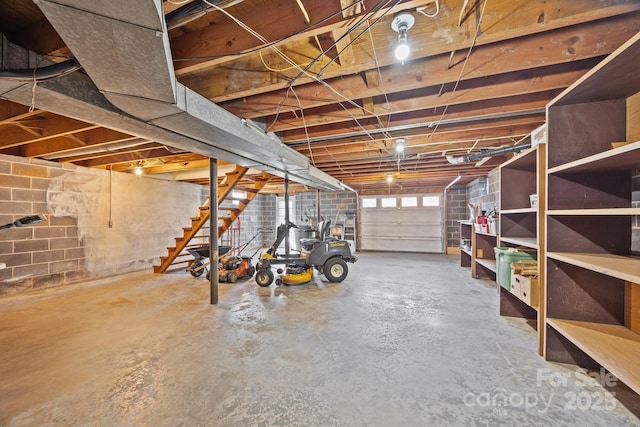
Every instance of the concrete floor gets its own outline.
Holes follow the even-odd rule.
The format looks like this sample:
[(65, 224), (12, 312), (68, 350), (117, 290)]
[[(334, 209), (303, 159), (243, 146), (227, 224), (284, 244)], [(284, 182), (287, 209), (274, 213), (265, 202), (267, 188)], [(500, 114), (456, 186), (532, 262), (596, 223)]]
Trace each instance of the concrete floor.
[(290, 288), (259, 288), (253, 280), (221, 285), (220, 304), (215, 307), (208, 305), (208, 282), (181, 272), (163, 275), (139, 272), (65, 288), (0, 298), (0, 425), (19, 426), (358, 426), (531, 425), (622, 426), (639, 425), (639, 398), (620, 383), (606, 391), (572, 367), (548, 363), (536, 355), (535, 333), (525, 322), (498, 317), (496, 290), (489, 282), (471, 279), (469, 270), (458, 267), (458, 257), (434, 255), (363, 253), (342, 284), (331, 284), (316, 275), (316, 283)]

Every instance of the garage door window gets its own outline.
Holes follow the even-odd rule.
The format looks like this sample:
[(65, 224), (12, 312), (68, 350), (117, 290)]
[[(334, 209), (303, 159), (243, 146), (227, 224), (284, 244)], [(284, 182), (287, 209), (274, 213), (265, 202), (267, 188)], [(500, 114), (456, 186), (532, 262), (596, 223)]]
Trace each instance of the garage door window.
[(422, 206), (426, 207), (431, 206), (439, 206), (440, 197), (438, 196), (424, 196), (422, 199)]
[(401, 200), (401, 207), (417, 207), (418, 205), (417, 201), (417, 197), (402, 197)]
[(362, 199), (362, 207), (365, 208), (373, 208), (377, 207), (377, 199), (373, 198), (366, 198)]
[(387, 208), (392, 207), (396, 207), (397, 205), (397, 200), (394, 196), (394, 198), (382, 198), (381, 201), (381, 205), (384, 209), (385, 206)]

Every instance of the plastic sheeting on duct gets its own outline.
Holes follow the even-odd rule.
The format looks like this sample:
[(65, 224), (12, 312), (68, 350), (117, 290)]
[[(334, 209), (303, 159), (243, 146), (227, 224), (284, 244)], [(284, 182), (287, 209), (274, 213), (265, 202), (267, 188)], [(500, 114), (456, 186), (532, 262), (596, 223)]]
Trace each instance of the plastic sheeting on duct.
[[(114, 127), (129, 133), (194, 152), (265, 171), (320, 189), (334, 191), (348, 188), (334, 178), (310, 165), (306, 157), (282, 143), (278, 138), (260, 132), (246, 122), (177, 82), (173, 70), (169, 42), (160, 0), (120, 0), (108, 2), (87, 2), (83, 0), (34, 0), (60, 35), (95, 85), (90, 101), (93, 108), (102, 103), (97, 98), (99, 93), (125, 115), (120, 114), (131, 126), (135, 121), (139, 128), (133, 133), (125, 127)], [(55, 98), (62, 95), (67, 102), (75, 102), (71, 98), (86, 98), (86, 94), (76, 94), (68, 78), (45, 83), (48, 89), (54, 91), (62, 89), (62, 93), (47, 93)], [(83, 109), (75, 104), (76, 118), (110, 127), (101, 115), (113, 113), (115, 108), (103, 108), (97, 113), (94, 108)], [(21, 98), (21, 103), (25, 103), (23, 88), (15, 88), (11, 93), (3, 96), (9, 99)], [(68, 110), (64, 106), (56, 110)], [(50, 112), (55, 110), (42, 106)]]
[(527, 143), (503, 148), (488, 150), (483, 150), (477, 153), (456, 157), (448, 155), (446, 157), (447, 161), (452, 164), (456, 164), (465, 163), (481, 159), (487, 157), (493, 157), (495, 156), (509, 153), (522, 151), (531, 147), (531, 143), (529, 142)]

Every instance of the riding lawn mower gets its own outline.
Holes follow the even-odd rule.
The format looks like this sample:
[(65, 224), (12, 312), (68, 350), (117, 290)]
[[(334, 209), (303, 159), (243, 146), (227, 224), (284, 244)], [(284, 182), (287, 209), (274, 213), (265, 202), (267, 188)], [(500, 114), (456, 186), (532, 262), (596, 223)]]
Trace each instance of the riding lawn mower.
[(291, 228), (298, 228), (294, 223), (287, 221), (278, 227), (276, 241), (266, 252), (261, 255), (256, 265), (256, 273), (255, 280), (260, 287), (268, 287), (274, 280), (274, 275), (271, 268), (274, 265), (284, 265), (284, 269), (278, 268), (278, 277), (275, 281), (277, 285), (294, 285), (306, 283), (312, 281), (314, 268), (324, 275), (331, 282), (341, 282), (347, 277), (348, 271), (347, 262), (355, 263), (358, 258), (352, 255), (348, 244), (345, 240), (339, 240), (327, 236), (331, 224), (331, 220), (318, 223), (317, 236), (309, 238), (300, 239), (301, 251), (298, 256), (277, 254), (277, 248), (288, 235)]

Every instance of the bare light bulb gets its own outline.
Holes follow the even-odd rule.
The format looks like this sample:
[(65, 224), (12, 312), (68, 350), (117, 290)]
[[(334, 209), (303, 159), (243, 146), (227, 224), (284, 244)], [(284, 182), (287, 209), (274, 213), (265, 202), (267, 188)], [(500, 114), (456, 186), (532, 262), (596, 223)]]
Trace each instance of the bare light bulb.
[(410, 53), (410, 48), (406, 41), (407, 40), (403, 41), (400, 41), (398, 45), (396, 46), (395, 51), (395, 56), (397, 60), (401, 61), (401, 63), (405, 63), (403, 62), (409, 57)]
[(398, 43), (395, 49), (395, 57), (403, 63), (410, 56), (410, 48), (407, 42), (407, 32), (415, 24), (415, 19), (410, 12), (403, 12), (394, 17), (391, 23), (391, 26), (394, 31), (398, 32)]
[(138, 166), (137, 165), (134, 169), (134, 173), (139, 176), (142, 175), (143, 171), (142, 172), (142, 167)]

